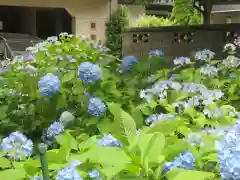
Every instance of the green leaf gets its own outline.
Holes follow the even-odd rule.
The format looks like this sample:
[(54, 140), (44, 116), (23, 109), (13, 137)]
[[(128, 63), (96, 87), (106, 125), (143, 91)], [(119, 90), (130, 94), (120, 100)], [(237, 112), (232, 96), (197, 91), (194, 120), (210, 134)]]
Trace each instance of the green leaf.
[(39, 171), (39, 167), (34, 165), (35, 164), (32, 164), (28, 162), (27, 162), (23, 164), (23, 167), (25, 171), (28, 176), (32, 176), (36, 175)]
[(85, 162), (88, 160), (92, 163), (100, 164), (102, 168), (101, 169), (102, 172), (106, 175), (108, 179), (112, 179), (112, 178), (131, 164), (132, 164), (131, 160), (128, 156), (121, 148), (113, 147), (93, 147), (88, 151), (84, 153), (80, 154), (75, 154), (71, 156), (70, 160), (82, 160), (80, 161)]
[(148, 163), (154, 163), (161, 154), (163, 149), (165, 145), (165, 139), (163, 134), (158, 132), (156, 133), (149, 134), (141, 133), (140, 134), (138, 145), (140, 149), (141, 155), (141, 163), (142, 165)]
[(92, 147), (96, 145), (97, 140), (96, 136), (93, 136), (87, 139), (87, 140), (82, 142), (79, 144), (79, 148), (81, 152), (87, 150), (85, 149), (90, 149)]
[(0, 177), (4, 180), (21, 180), (25, 178), (25, 174), (24, 170), (20, 169), (10, 169), (8, 170), (0, 171)]
[(66, 95), (64, 94), (59, 94), (57, 97), (57, 109), (60, 109), (66, 106), (66, 100), (67, 102), (66, 98)]
[(61, 79), (61, 80), (63, 83), (71, 81), (75, 76), (75, 72), (69, 72), (65, 74), (64, 74), (62, 78)]
[(1, 106), (0, 107), (0, 120), (2, 120), (8, 115), (6, 113), (8, 109), (8, 106), (7, 105), (3, 105)]
[(185, 180), (189, 179), (190, 180), (190, 179), (199, 180), (210, 180), (214, 179), (215, 176), (216, 175), (210, 172), (195, 171), (193, 170), (185, 170), (183, 171), (178, 172), (174, 178), (167, 178), (170, 180)]
[(62, 145), (62, 146), (66, 144), (66, 143), (70, 145), (69, 148), (74, 150), (78, 150), (78, 143), (75, 139), (69, 132), (65, 131), (65, 132), (59, 135), (55, 136), (56, 141), (61, 145)]
[(140, 104), (137, 108), (141, 110), (141, 111), (144, 115), (148, 115), (151, 114), (151, 110), (148, 104), (146, 103), (142, 104)]
[(7, 159), (3, 157), (0, 157), (0, 168), (10, 168), (11, 166), (11, 162)]
[(134, 139), (136, 135), (137, 130), (136, 129), (136, 125), (134, 120), (128, 113), (123, 110), (119, 104), (112, 103), (108, 103), (108, 107), (110, 112), (113, 114), (115, 122), (118, 124), (123, 138), (127, 140), (129, 143), (130, 144)]
[(146, 132), (148, 133), (161, 132), (165, 134), (166, 134), (176, 131), (178, 127), (182, 125), (183, 123), (184, 125), (184, 121), (181, 119), (177, 118), (175, 119), (163, 119), (159, 121)]

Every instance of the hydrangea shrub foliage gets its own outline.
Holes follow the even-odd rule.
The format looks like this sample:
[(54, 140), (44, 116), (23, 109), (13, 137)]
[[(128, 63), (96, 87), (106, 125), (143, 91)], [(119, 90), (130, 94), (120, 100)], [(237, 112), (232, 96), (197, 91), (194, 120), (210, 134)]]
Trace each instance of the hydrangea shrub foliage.
[(209, 179), (236, 180), (240, 179), (239, 150), (240, 140), (239, 111), (239, 69), (240, 63), (237, 52), (239, 44), (238, 39), (232, 44), (226, 44), (224, 50), (228, 55), (221, 60), (215, 59), (216, 55), (211, 50), (205, 49), (198, 51), (193, 59), (189, 57), (177, 57), (172, 61), (173, 67), (169, 69), (169, 63), (164, 62), (164, 52), (159, 49), (150, 51), (148, 59), (140, 60), (133, 56), (124, 57), (121, 61), (113, 56), (107, 54), (102, 47), (91, 42), (82, 37), (76, 37), (63, 33), (56, 37), (50, 37), (45, 41), (27, 49), (29, 56), (12, 60), (10, 71), (3, 75), (1, 80), (0, 131), (2, 138), (0, 146), (0, 175), (1, 179), (22, 180), (48, 180), (43, 178), (39, 156), (36, 146), (40, 142), (44, 142), (47, 146), (46, 158), (48, 165), (49, 180), (113, 180), (186, 180), (190, 179), (203, 180)]

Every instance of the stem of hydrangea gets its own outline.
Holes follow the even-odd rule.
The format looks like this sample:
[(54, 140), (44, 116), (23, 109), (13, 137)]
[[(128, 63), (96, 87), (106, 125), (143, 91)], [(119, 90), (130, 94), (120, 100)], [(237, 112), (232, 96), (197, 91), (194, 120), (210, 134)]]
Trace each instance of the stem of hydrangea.
[(47, 146), (43, 143), (40, 143), (38, 146), (39, 153), (40, 155), (41, 166), (42, 170), (43, 180), (50, 180), (48, 172), (48, 163), (46, 157)]

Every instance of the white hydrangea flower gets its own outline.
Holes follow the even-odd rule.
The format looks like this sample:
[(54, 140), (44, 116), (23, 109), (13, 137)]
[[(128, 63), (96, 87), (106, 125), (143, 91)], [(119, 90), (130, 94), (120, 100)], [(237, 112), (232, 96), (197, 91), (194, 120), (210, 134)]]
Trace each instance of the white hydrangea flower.
[(191, 61), (189, 57), (182, 57), (184, 56), (175, 58), (173, 62), (174, 62), (174, 65), (178, 65), (182, 66), (186, 64), (190, 64), (191, 62)]
[(217, 76), (218, 74), (218, 69), (215, 67), (208, 64), (203, 66), (200, 68), (200, 73), (204, 75), (211, 76)]

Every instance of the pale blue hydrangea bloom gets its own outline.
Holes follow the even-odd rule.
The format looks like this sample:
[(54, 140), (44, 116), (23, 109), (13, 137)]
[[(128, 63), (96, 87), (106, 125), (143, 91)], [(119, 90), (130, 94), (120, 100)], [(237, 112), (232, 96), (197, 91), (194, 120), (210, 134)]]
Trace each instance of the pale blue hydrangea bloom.
[(145, 123), (148, 124), (152, 125), (151, 126), (158, 122), (158, 121), (166, 119), (173, 119), (177, 118), (173, 115), (169, 114), (164, 114), (160, 113), (162, 114), (154, 114), (150, 115), (145, 119)]
[(229, 77), (233, 79), (237, 78), (237, 75), (235, 73), (231, 73), (230, 75), (229, 73)]
[(179, 101), (172, 104), (172, 105), (176, 110), (177, 113), (183, 113), (185, 109), (195, 107), (200, 105), (200, 100), (199, 96), (194, 96), (185, 101)]
[(193, 132), (195, 133), (190, 133), (188, 136), (187, 141), (190, 145), (194, 147), (195, 146), (200, 146), (204, 145), (204, 142), (202, 137), (200, 133), (197, 133)]
[(81, 162), (79, 161), (75, 161), (69, 165), (65, 168), (57, 172), (56, 180), (83, 180), (83, 179), (81, 175), (76, 169), (77, 166), (81, 164)]
[(72, 59), (69, 59), (69, 63), (74, 63), (78, 61), (74, 58), (70, 58)]
[(46, 97), (53, 96), (57, 94), (60, 88), (60, 82), (59, 78), (51, 73), (49, 73), (47, 74), (41, 78), (40, 79), (38, 83), (38, 86), (40, 90), (40, 94), (41, 96)]
[(80, 64), (78, 68), (78, 74), (81, 80), (86, 84), (93, 84), (97, 81), (101, 79), (101, 71), (100, 67), (96, 64), (94, 64), (90, 62), (84, 62), (80, 63)]
[(37, 49), (37, 53), (39, 51), (47, 51), (48, 49), (48, 47), (51, 43), (47, 41), (45, 41), (35, 44), (35, 46), (33, 46)]
[(55, 122), (51, 124), (48, 128), (46, 132), (46, 138), (50, 140), (51, 140), (56, 136), (62, 133), (63, 131), (64, 133), (64, 125), (60, 122), (55, 121)]
[(225, 116), (224, 115), (223, 111), (219, 108), (217, 107), (212, 108), (214, 109), (205, 108), (203, 111), (203, 112), (205, 115), (206, 116), (209, 118), (217, 118)]
[(43, 180), (42, 176), (35, 176), (32, 178), (29, 179), (31, 180)]
[(32, 155), (33, 147), (33, 142), (20, 132), (17, 131), (12, 133), (7, 137), (5, 137), (2, 141), (0, 148), (1, 151), (7, 151), (6, 157), (7, 156), (8, 156), (17, 160), (21, 160), (23, 159), (22, 157), (28, 158), (29, 157)]
[(33, 66), (29, 64), (25, 65), (27, 66), (20, 66), (15, 69), (22, 71), (31, 75), (35, 74), (36, 72), (37, 74), (37, 68), (36, 68)]
[(147, 80), (149, 84), (150, 83), (154, 83), (157, 79), (155, 75), (150, 75)]
[(185, 83), (181, 83), (182, 87), (182, 92), (185, 93), (197, 93), (205, 91), (207, 91), (207, 90), (206, 86), (202, 85), (203, 84), (191, 83), (187, 82)]
[(56, 36), (51, 36), (53, 37), (48, 37), (47, 40), (48, 41), (52, 43), (54, 43), (58, 41), (58, 37)]
[(99, 44), (95, 47), (101, 52), (106, 52), (107, 50), (107, 49), (103, 44)]
[(172, 81), (168, 80), (166, 80), (162, 81), (156, 82), (152, 88), (144, 89), (140, 91), (140, 98), (144, 98), (147, 102), (151, 101), (154, 96), (156, 96), (160, 99), (158, 100), (163, 100), (167, 98), (167, 90), (170, 88), (177, 90), (179, 90), (181, 89), (181, 85), (177, 82)]
[(174, 64), (174, 65), (178, 65), (182, 66), (186, 64), (191, 64), (191, 59), (189, 57), (185, 57), (181, 56), (183, 57), (178, 57), (173, 60)]
[(230, 127), (228, 126), (219, 126), (221, 127), (211, 128), (206, 128), (202, 130), (199, 132), (193, 132), (189, 134), (187, 140), (191, 146), (203, 146), (208, 145), (204, 140), (203, 135), (212, 135), (217, 138), (221, 138), (222, 137), (229, 131)]
[(165, 163), (164, 167), (163, 168), (163, 172), (165, 173), (172, 170), (172, 169), (177, 168), (182, 168), (187, 170), (191, 170), (194, 169), (195, 165), (195, 158), (191, 152), (187, 151), (180, 153), (180, 155), (174, 158), (172, 162), (169, 162)]
[(240, 126), (239, 119), (236, 124), (231, 127), (221, 140), (216, 143), (216, 147), (220, 164), (220, 174), (223, 180), (236, 180), (240, 179), (240, 153)]
[(65, 128), (67, 126), (72, 122), (73, 122), (75, 118), (73, 114), (71, 112), (65, 111), (60, 115), (59, 122), (61, 122)]
[(183, 113), (185, 109), (193, 107), (192, 106), (192, 104), (187, 101), (177, 101), (179, 102), (175, 102), (171, 105), (176, 109), (174, 110), (178, 113)]
[(170, 73), (168, 77), (170, 81), (173, 81), (174, 80), (176, 75), (171, 73), (171, 75)]
[(207, 64), (203, 66), (200, 68), (200, 73), (207, 76), (217, 76), (218, 74), (218, 68), (217, 68), (214, 66)]
[(102, 100), (96, 97), (93, 97), (89, 99), (88, 110), (89, 113), (96, 117), (100, 117), (104, 114), (106, 110), (106, 106)]
[(93, 170), (88, 172), (88, 176), (92, 179), (98, 180), (102, 180), (100, 176), (100, 174), (97, 170)]
[(204, 60), (202, 61), (212, 60), (214, 58), (215, 54), (215, 53), (208, 49), (206, 49), (196, 52), (195, 57), (196, 60)]
[(27, 54), (29, 55), (25, 55), (24, 58), (25, 61), (34, 60), (35, 59), (35, 55), (33, 54)]
[(228, 56), (227, 58), (222, 61), (222, 63), (225, 67), (232, 68), (238, 68), (240, 65), (240, 58), (233, 56)]
[(39, 50), (35, 47), (27, 47), (26, 50), (27, 51), (31, 53), (32, 54), (36, 54), (38, 51)]
[(160, 49), (156, 49), (154, 50), (150, 50), (149, 55), (150, 57), (154, 56), (158, 56), (162, 59), (164, 56), (164, 52)]
[(103, 147), (121, 147), (121, 145), (116, 138), (115, 138), (110, 134), (108, 135), (104, 135), (98, 142), (99, 145)]
[(238, 36), (238, 37), (234, 39), (234, 44), (239, 47), (240, 47), (240, 36)]
[(136, 57), (134, 56), (125, 56), (122, 60), (122, 62), (120, 66), (120, 70), (125, 71), (130, 71), (133, 65), (138, 63), (138, 61)]
[(56, 48), (56, 52), (58, 53), (62, 53), (62, 49), (58, 48)]
[(207, 106), (214, 103), (214, 100), (218, 100), (222, 98), (224, 95), (224, 93), (220, 90), (203, 90), (205, 91), (201, 91), (201, 94), (200, 99), (202, 100), (202, 104)]

